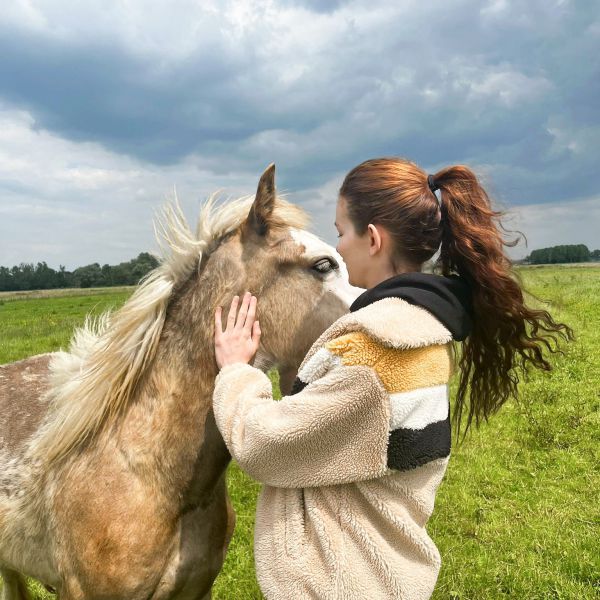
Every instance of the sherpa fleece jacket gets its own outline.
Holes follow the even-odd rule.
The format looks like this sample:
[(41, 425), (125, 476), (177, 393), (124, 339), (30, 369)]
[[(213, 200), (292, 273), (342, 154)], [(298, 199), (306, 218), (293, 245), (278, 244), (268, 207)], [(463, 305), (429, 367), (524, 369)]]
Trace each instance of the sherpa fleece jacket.
[(357, 304), (354, 311), (340, 318), (316, 340), (300, 367), (295, 393), (274, 402), (270, 379), (260, 370), (241, 362), (224, 367), (217, 376), (213, 399), (216, 421), (229, 450), (242, 469), (264, 484), (256, 509), (255, 548), (256, 573), (262, 592), (268, 600), (302, 600), (427, 599), (432, 594), (440, 567), (440, 554), (424, 528), (433, 510), (435, 494), (446, 469), (450, 448), (448, 385), (452, 363), (451, 348), (452, 334), (431, 312), (404, 299), (379, 295)]

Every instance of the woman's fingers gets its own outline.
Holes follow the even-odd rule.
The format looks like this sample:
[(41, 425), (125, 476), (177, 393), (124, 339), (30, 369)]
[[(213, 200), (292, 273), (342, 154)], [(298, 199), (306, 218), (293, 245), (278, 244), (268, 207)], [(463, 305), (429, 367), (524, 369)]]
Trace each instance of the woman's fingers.
[[(234, 329), (243, 330), (249, 337), (253, 330), (253, 324), (255, 320), (256, 314), (257, 298), (247, 291), (242, 298), (241, 305), (239, 296), (235, 296), (232, 301), (227, 320), (226, 332)], [(217, 309), (221, 317), (220, 307)], [(215, 314), (215, 323), (217, 318)]]
[(257, 299), (255, 296), (251, 296), (249, 303), (248, 311), (246, 317), (244, 325), (244, 330), (249, 336), (253, 330), (253, 325), (255, 321), (257, 303)]
[(239, 296), (234, 297), (229, 310), (226, 329), (223, 331), (222, 312), (222, 307), (218, 306), (215, 310), (215, 359), (218, 367), (221, 368), (225, 365), (240, 362), (248, 363), (256, 353), (259, 345), (261, 333), (259, 322), (255, 320), (257, 303), (257, 299), (248, 292), (243, 296), (239, 312), (238, 307), (240, 300)]
[(237, 308), (239, 302), (239, 298), (236, 294), (233, 299), (230, 308), (227, 321), (227, 330), (234, 328), (236, 321)]
[(255, 352), (259, 345), (261, 333), (259, 322), (260, 321), (255, 321), (253, 324), (252, 329), (252, 340), (254, 344), (255, 350)]
[(235, 324), (237, 329), (243, 329), (245, 324), (246, 318), (248, 313), (251, 296), (250, 292), (246, 292), (243, 297), (238, 316)]

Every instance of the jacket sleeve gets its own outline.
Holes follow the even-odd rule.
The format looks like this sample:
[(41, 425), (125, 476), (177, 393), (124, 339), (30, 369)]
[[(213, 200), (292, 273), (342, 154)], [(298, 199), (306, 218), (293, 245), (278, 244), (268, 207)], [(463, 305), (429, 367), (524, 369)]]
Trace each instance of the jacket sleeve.
[(387, 468), (387, 449), (390, 413), (389, 397), (375, 372), (368, 366), (339, 364), (296, 394), (284, 397), (279, 402), (273, 399), (271, 381), (263, 372), (247, 364), (237, 363), (223, 368), (216, 378), (213, 401), (216, 422), (229, 450), (242, 469), (258, 481), (276, 487), (310, 487), (339, 484), (378, 477), (385, 473)]

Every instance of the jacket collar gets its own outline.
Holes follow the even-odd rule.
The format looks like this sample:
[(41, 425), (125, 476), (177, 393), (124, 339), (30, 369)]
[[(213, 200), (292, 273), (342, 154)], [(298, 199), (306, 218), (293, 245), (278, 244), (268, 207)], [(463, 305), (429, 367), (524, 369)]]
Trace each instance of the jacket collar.
[(413, 305), (421, 307), (427, 310), (441, 322), (451, 334), (454, 340), (461, 341), (468, 336), (472, 328), (472, 305), (470, 288), (463, 278), (456, 276), (448, 277), (426, 273), (415, 272), (397, 275), (382, 282), (376, 286), (367, 290), (354, 301), (350, 308), (351, 313), (361, 310), (383, 299), (390, 298), (399, 298)]

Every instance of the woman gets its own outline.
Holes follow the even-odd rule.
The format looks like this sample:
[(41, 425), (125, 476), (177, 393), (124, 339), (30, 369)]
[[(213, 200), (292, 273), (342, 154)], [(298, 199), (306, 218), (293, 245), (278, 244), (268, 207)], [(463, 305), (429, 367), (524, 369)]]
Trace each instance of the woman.
[[(557, 337), (571, 338), (570, 328), (554, 321), (547, 312), (526, 307), (521, 288), (513, 278), (499, 228), (499, 213), (492, 211), (487, 194), (470, 169), (456, 165), (429, 176), (413, 162), (395, 158), (367, 160), (350, 171), (341, 187), (336, 212), (336, 225), (340, 240), (337, 249), (347, 265), (351, 284), (368, 289), (352, 304), (349, 314), (336, 321), (314, 344), (300, 368), (294, 394), (274, 403), (268, 377), (248, 364), (259, 346), (260, 328), (255, 316), (257, 299), (246, 293), (237, 316), (237, 297), (230, 308), (231, 321), (223, 333), (220, 308), (216, 314), (215, 350), (219, 372), (214, 393), (214, 414), (229, 450), (242, 468), (265, 485), (257, 507), (255, 541), (256, 576), (268, 600), (335, 599), (425, 599), (431, 597), (440, 567), (440, 554), (425, 530), (450, 454), (450, 424), (447, 386), (452, 368), (451, 342), (460, 340), (459, 383), (453, 417), (457, 432), (466, 413), (465, 428), (490, 416), (510, 397), (517, 397), (518, 370), (530, 367), (551, 369), (542, 351), (553, 351)], [(438, 251), (442, 275), (421, 273), (421, 268)]]

